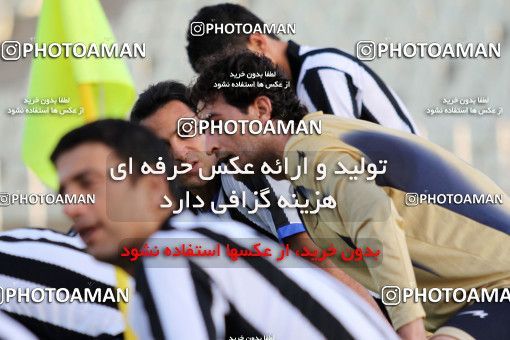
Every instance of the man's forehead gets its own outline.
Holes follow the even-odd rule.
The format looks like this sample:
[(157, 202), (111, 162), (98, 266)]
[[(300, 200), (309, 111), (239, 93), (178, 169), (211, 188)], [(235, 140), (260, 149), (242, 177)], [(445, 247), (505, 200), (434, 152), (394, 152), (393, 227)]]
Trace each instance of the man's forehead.
[(162, 136), (167, 137), (171, 133), (175, 132), (179, 119), (184, 118), (190, 118), (195, 117), (195, 112), (184, 103), (176, 100), (172, 100), (161, 107), (140, 122), (141, 125), (147, 127), (160, 137)]
[(197, 105), (197, 114), (200, 119), (205, 119), (210, 118), (211, 114), (215, 114), (220, 113), (226, 109), (228, 109), (228, 105), (222, 96), (217, 96), (217, 97), (206, 102), (200, 100)]
[(205, 109), (206, 110), (215, 107), (226, 105), (228, 105), (227, 102), (222, 94), (217, 94), (215, 95), (210, 97), (205, 100), (202, 99), (198, 101), (196, 106), (197, 112), (201, 112), (200, 111)]
[(164, 105), (156, 111), (156, 113), (160, 113), (172, 115), (172, 116), (177, 115), (194, 115), (193, 111), (187, 104), (182, 102), (178, 100), (171, 100)]
[(61, 154), (56, 163), (59, 178), (64, 181), (73, 176), (88, 169), (89, 170), (95, 169), (99, 171), (105, 171), (109, 165), (118, 164), (119, 160), (118, 158), (111, 148), (101, 143), (95, 142), (91, 143), (84, 143)]

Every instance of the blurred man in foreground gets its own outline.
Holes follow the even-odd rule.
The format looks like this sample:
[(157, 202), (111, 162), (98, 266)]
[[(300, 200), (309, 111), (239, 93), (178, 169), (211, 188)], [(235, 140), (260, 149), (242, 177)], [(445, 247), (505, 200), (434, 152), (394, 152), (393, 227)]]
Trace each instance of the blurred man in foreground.
[[(123, 290), (128, 287), (117, 287), (117, 277), (122, 274), (114, 266), (97, 261), (83, 250), (85, 246), (80, 237), (71, 237), (50, 229), (26, 228), (19, 228), (0, 232), (0, 286), (3, 290), (0, 296), (0, 310), (9, 316), (21, 323), (40, 339), (105, 339), (122, 339), (126, 329), (119, 305), (127, 301), (107, 298), (111, 294), (114, 298), (119, 288)], [(6, 295), (8, 290), (18, 293), (7, 302)], [(58, 295), (64, 300), (59, 302), (55, 299)], [(66, 292), (70, 295), (66, 300)]]

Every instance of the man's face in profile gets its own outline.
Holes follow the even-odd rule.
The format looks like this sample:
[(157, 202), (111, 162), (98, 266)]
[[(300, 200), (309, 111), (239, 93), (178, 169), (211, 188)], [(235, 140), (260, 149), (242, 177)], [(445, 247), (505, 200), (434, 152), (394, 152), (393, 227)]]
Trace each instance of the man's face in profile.
[[(267, 144), (263, 134), (257, 135), (251, 135), (250, 133), (242, 134), (238, 128), (236, 134), (206, 134), (207, 153), (216, 155), (220, 161), (226, 161), (231, 158), (237, 156), (240, 158), (236, 161), (236, 165), (243, 166), (249, 163), (254, 164), (254, 169), (258, 169), (267, 155), (272, 151), (264, 146)], [(260, 111), (256, 104), (249, 105), (244, 113), (238, 108), (226, 102), (222, 95), (207, 103), (199, 102), (199, 118), (214, 121), (222, 121), (231, 120), (235, 121), (242, 120), (261, 120), (262, 124), (267, 123), (260, 116)]]
[(212, 172), (212, 168), (217, 162), (217, 157), (214, 155), (207, 155), (206, 152), (205, 136), (198, 134), (193, 137), (182, 137), (178, 135), (179, 119), (197, 119), (194, 112), (185, 104), (177, 100), (172, 100), (156, 111), (149, 117), (141, 121), (141, 125), (147, 127), (160, 138), (164, 140), (169, 146), (172, 154), (177, 164), (188, 163), (193, 166), (192, 170), (181, 176), (180, 180), (184, 186), (190, 189), (202, 187), (207, 183), (199, 177), (199, 170), (200, 168), (205, 176), (209, 176)]
[(88, 252), (98, 259), (109, 263), (118, 263), (120, 259), (120, 244), (127, 246), (138, 246), (135, 241), (147, 238), (151, 233), (147, 228), (145, 222), (149, 221), (156, 222), (158, 209), (163, 196), (168, 191), (165, 181), (159, 178), (160, 184), (155, 185), (149, 177), (129, 178), (119, 181), (114, 181), (110, 176), (110, 167), (116, 168), (121, 161), (115, 156), (112, 149), (102, 143), (92, 142), (82, 144), (61, 154), (58, 158), (56, 163), (60, 184), (60, 191), (64, 194), (88, 195), (92, 193), (95, 197), (95, 204), (69, 204), (64, 206), (64, 213), (73, 221), (75, 229), (86, 244)]

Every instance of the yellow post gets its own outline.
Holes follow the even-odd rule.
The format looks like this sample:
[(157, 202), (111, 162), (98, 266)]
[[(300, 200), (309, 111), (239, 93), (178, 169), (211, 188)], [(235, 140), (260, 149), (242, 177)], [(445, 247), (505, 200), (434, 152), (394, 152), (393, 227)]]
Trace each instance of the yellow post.
[[(119, 300), (119, 309), (123, 316), (126, 327), (124, 333), (124, 340), (137, 340), (135, 333), (129, 324), (128, 315), (128, 311), (129, 305), (122, 300)], [(131, 300), (133, 293), (131, 287), (129, 287), (129, 278), (128, 274), (124, 270), (119, 267), (115, 267), (118, 287), (123, 290), (129, 288), (129, 300)]]

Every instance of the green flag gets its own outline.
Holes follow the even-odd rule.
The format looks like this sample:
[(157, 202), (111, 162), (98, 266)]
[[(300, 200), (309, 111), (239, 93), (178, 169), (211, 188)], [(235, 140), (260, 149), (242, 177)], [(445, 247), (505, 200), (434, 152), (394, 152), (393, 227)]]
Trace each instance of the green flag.
[[(135, 99), (136, 94), (131, 77), (122, 58), (98, 58), (94, 56), (87, 58), (75, 58), (71, 52), (68, 57), (63, 53), (56, 58), (38, 56), (33, 58), (27, 100), (31, 108), (45, 113), (26, 114), (22, 151), (24, 161), (49, 188), (55, 189), (58, 184), (55, 169), (48, 158), (61, 137), (70, 130), (91, 121), (101, 118), (125, 118)], [(67, 43), (74, 44), (79, 43), (87, 46), (105, 44), (112, 46), (115, 40), (107, 19), (98, 0), (44, 0), (38, 24), (35, 44)]]

